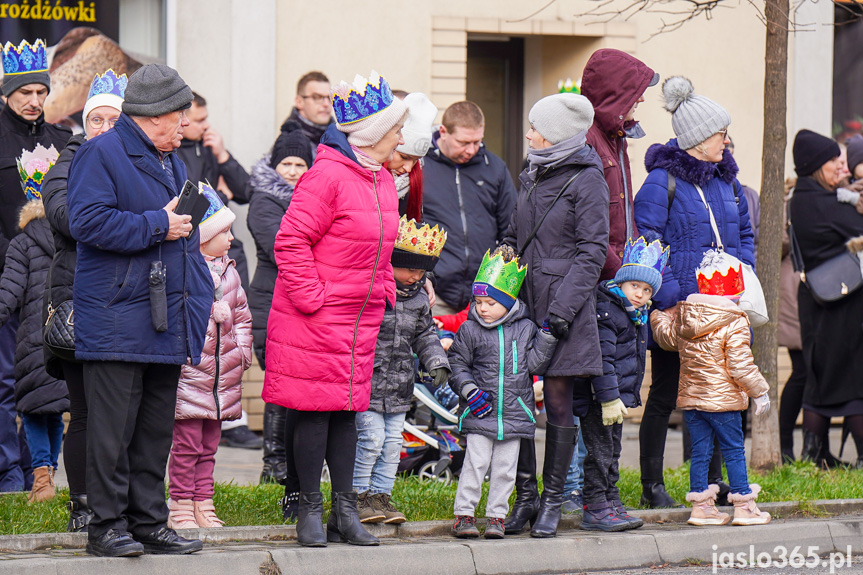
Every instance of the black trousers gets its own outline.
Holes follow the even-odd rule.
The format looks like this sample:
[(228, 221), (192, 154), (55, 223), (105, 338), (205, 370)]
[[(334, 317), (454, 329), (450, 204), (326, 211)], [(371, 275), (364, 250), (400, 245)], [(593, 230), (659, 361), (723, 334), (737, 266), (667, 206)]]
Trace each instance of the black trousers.
[(294, 410), (293, 452), (300, 490), (304, 492), (320, 492), (320, 479), (325, 458), (329, 467), (332, 492), (347, 492), (353, 490), (353, 471), (356, 454), (357, 435), (356, 428), (356, 411), (313, 412)]
[(87, 449), (87, 488), (88, 502), (94, 514), (89, 527), (89, 538), (95, 538), (112, 528), (143, 536), (166, 525), (168, 513), (165, 496), (165, 472), (172, 441), (177, 389), (181, 366), (173, 365), (94, 361), (84, 363), (83, 373), (88, 406)]
[(584, 503), (592, 510), (605, 508), (619, 501), (619, 492), (616, 484), (619, 479), (619, 461), (621, 450), (622, 424), (603, 425), (601, 405), (597, 402), (592, 401), (585, 416), (581, 417), (581, 431), (587, 453), (584, 463), (584, 486), (583, 493)]
[(88, 413), (83, 375), (83, 364), (60, 360), (64, 378), (67, 385), (70, 403), (70, 419), (63, 445), (63, 453), (64, 465), (71, 495), (83, 495), (87, 493), (86, 484), (87, 422)]
[[(680, 364), (678, 353), (654, 348), (651, 352), (651, 385), (645, 405), (639, 432), (640, 457), (660, 459), (664, 457), (667, 432), (670, 415), (675, 408), (678, 393)], [(662, 482), (662, 477), (649, 479), (654, 482)], [(642, 476), (643, 481), (647, 480)]]
[(798, 416), (802, 407), (803, 397), (806, 381), (806, 362), (802, 350), (789, 350), (792, 367), (792, 372), (783, 390), (779, 404), (779, 426), (780, 446), (782, 450), (793, 451), (793, 434)]

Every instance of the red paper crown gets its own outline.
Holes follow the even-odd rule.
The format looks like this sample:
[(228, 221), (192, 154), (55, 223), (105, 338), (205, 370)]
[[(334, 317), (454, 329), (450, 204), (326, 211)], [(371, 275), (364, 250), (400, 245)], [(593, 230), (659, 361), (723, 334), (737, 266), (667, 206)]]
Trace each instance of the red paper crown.
[(706, 295), (729, 296), (740, 296), (744, 291), (744, 285), (742, 268), (742, 264), (738, 269), (730, 268), (724, 276), (719, 270), (713, 269), (711, 275), (706, 275), (705, 270), (699, 269), (697, 272), (697, 282), (700, 293)]

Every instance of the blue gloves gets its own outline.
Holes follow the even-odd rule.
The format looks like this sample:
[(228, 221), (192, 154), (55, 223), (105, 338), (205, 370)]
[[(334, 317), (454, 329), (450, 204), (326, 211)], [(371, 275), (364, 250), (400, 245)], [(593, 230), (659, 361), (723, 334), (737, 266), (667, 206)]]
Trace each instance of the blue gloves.
[(473, 415), (479, 418), (483, 418), (490, 413), (492, 409), (489, 403), (490, 395), (486, 392), (482, 391), (477, 388), (467, 394), (466, 399), (470, 410)]

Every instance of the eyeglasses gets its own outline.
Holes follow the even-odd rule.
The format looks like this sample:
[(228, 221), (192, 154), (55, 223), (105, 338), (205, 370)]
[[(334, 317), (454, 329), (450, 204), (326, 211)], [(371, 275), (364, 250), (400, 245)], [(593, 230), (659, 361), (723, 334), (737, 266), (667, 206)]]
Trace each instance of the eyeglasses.
[[(104, 118), (96, 116), (88, 118), (87, 123), (94, 129), (100, 129), (104, 125), (106, 121)], [(113, 118), (107, 121), (109, 128), (113, 128), (116, 123), (118, 118)]]
[(721, 134), (722, 136), (723, 142), (727, 137), (728, 139), (728, 130), (727, 128), (724, 130), (718, 131), (717, 134)]
[(300, 97), (304, 99), (311, 99), (315, 104), (319, 104), (328, 103), (330, 99), (329, 96), (322, 95), (318, 94), (313, 94), (309, 95), (301, 95)]

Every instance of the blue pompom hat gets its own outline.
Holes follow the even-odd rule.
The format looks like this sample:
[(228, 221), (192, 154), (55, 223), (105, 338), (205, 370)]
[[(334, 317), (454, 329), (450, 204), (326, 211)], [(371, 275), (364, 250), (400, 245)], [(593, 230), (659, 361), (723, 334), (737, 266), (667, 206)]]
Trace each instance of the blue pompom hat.
[(4, 72), (2, 90), (3, 95), (7, 97), (22, 86), (33, 83), (43, 84), (50, 90), (50, 77), (48, 71), (48, 62), (45, 41), (38, 38), (32, 45), (25, 39), (17, 47), (10, 42), (6, 43), (2, 50), (3, 68)]
[(124, 98), (125, 91), (128, 81), (126, 74), (117, 75), (113, 69), (108, 69), (104, 74), (100, 75), (97, 74), (92, 82), (88, 96), (82, 115), (83, 120), (86, 121), (89, 114), (93, 109), (103, 106), (110, 106), (122, 112), (122, 105)]
[(633, 240), (628, 240), (625, 248), (622, 266), (615, 275), (614, 281), (619, 285), (627, 281), (639, 281), (649, 284), (653, 289), (653, 298), (662, 286), (662, 273), (667, 264), (669, 256), (669, 247), (663, 248), (659, 239), (648, 243), (643, 236)]

